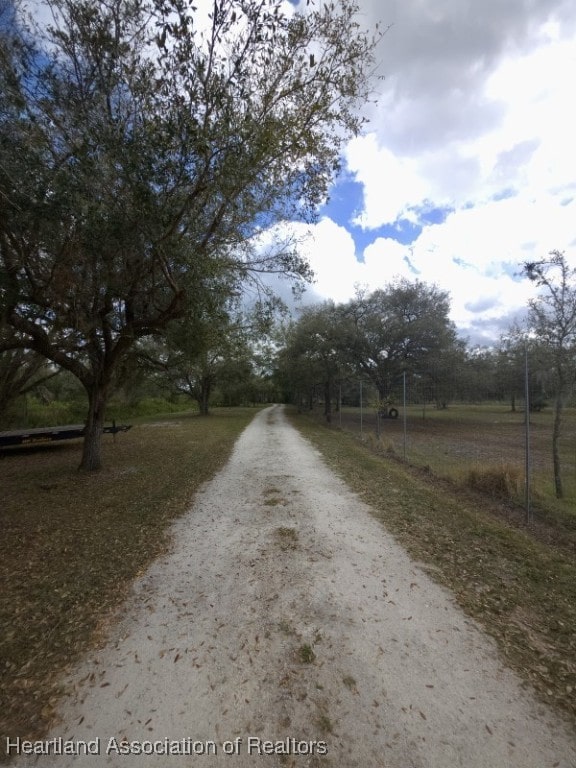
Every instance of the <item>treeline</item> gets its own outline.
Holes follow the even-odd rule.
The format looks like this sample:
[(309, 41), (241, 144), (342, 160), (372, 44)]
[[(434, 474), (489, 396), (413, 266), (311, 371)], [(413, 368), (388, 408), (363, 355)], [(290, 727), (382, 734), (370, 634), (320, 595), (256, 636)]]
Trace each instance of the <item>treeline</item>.
[(303, 310), (299, 318), (288, 327), (285, 334), (285, 344), (278, 357), (277, 375), (286, 400), (305, 408), (321, 401), (328, 421), (341, 399), (344, 404), (359, 405), (359, 381), (365, 385), (365, 392), (373, 391), (380, 403), (401, 403), (407, 389), (410, 403), (432, 404), (444, 409), (452, 402), (508, 401), (513, 411), (525, 396), (527, 344), (529, 349), (529, 387), (532, 408), (538, 409), (554, 397), (556, 385), (548, 349), (534, 338), (528, 340), (518, 329), (512, 329), (493, 347), (472, 347), (459, 337), (455, 326), (449, 318), (450, 304), (448, 293), (426, 283), (404, 279), (372, 292), (359, 292), (354, 299), (342, 304), (328, 302)]
[[(207, 334), (185, 333), (185, 324), (175, 324), (166, 338), (139, 341), (123, 363), (119, 384), (111, 391), (106, 410), (107, 421), (192, 409), (207, 416), (211, 406), (253, 405), (277, 401), (279, 397), (277, 386), (268, 373), (271, 369), (270, 344), (263, 341), (267, 332), (266, 324), (234, 313), (212, 326)], [(0, 353), (0, 430), (23, 427), (50, 426), (84, 421), (88, 404), (85, 390), (73, 374), (26, 350), (13, 350)]]
[(525, 325), (512, 327), (491, 348), (472, 348), (459, 338), (455, 327), (449, 318), (449, 295), (438, 288), (418, 281), (401, 280), (370, 293), (360, 291), (352, 301), (341, 304), (330, 302), (305, 309), (286, 331), (284, 345), (278, 356), (277, 374), (287, 400), (308, 408), (321, 399), (327, 420), (331, 420), (332, 410), (339, 401), (358, 403), (358, 381), (372, 384), (380, 403), (401, 402), (408, 386), (411, 402), (432, 403), (443, 408), (456, 399), (466, 402), (508, 399), (513, 411), (519, 399), (532, 410), (539, 410), (549, 403), (553, 408), (552, 450), (556, 496), (563, 497), (559, 441), (562, 433), (564, 409), (573, 396), (576, 383), (576, 270), (570, 267), (563, 253), (553, 250), (548, 258), (523, 264), (523, 275), (539, 288), (536, 298), (528, 303)]
[[(232, 405), (285, 401), (306, 409), (321, 403), (328, 422), (339, 405), (360, 405), (363, 387), (365, 405), (398, 406), (404, 402), (447, 408), (451, 402), (507, 401), (512, 411), (526, 408), (526, 396), (532, 411), (548, 406), (554, 410), (553, 450), (555, 457), (562, 426), (562, 414), (573, 393), (576, 370), (576, 282), (562, 254), (553, 254), (550, 260), (526, 267), (538, 271), (542, 294), (528, 308), (528, 321), (523, 328), (511, 328), (492, 347), (472, 347), (460, 338), (450, 316), (449, 294), (436, 286), (403, 279), (371, 292), (360, 290), (352, 300), (339, 304), (330, 301), (301, 309), (292, 320), (279, 322), (281, 304), (273, 300), (257, 303), (248, 312), (241, 296), (212, 295), (210, 305), (197, 304), (195, 317), (172, 323), (163, 335), (136, 340), (118, 371), (119, 384), (111, 394), (112, 414), (119, 403), (127, 413), (140, 402), (157, 400), (188, 408), (193, 400), (201, 414), (207, 414), (211, 404)], [(22, 396), (32, 392), (47, 405), (69, 403), (79, 415), (86, 406), (86, 395), (76, 377), (29, 349), (13, 349), (0, 353), (0, 415), (22, 413)], [(560, 460), (555, 458), (556, 495), (562, 496)]]

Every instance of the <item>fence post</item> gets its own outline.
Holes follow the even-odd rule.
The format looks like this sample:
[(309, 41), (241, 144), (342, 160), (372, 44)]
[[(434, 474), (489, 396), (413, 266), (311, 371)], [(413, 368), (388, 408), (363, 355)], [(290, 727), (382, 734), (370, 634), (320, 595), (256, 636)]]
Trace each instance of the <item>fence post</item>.
[(527, 344), (525, 344), (525, 520), (526, 524), (530, 523), (532, 518), (530, 492), (530, 468), (531, 464), (530, 447), (530, 406), (529, 375), (528, 350)]
[(362, 380), (360, 380), (360, 429), (361, 439), (363, 436), (363, 401), (362, 384)]
[(406, 372), (404, 369), (403, 374), (403, 446), (404, 462), (407, 458), (407, 420), (406, 407), (407, 403), (406, 390)]

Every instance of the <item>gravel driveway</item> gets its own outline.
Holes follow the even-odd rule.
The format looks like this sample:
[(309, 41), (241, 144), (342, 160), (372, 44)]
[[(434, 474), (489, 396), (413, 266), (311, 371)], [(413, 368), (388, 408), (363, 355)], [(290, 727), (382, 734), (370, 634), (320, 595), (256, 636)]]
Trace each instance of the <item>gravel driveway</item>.
[[(66, 768), (220, 766), (385, 768), (575, 768), (576, 736), (539, 702), (501, 662), (493, 642), (459, 610), (449, 593), (434, 583), (369, 513), (369, 509), (326, 467), (318, 453), (286, 422), (280, 406), (259, 412), (239, 440), (228, 464), (198, 495), (191, 510), (174, 525), (173, 549), (158, 561), (135, 583), (132, 595), (110, 631), (106, 646), (92, 654), (69, 680), (60, 723), (48, 742), (33, 743), (31, 747), (79, 754), (19, 757), (17, 765)], [(12, 751), (32, 748), (21, 744)]]

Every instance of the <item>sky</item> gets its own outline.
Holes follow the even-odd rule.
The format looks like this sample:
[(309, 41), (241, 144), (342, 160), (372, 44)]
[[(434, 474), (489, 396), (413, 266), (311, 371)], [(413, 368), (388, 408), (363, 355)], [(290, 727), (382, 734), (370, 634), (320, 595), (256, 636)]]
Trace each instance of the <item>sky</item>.
[(437, 0), (359, 0), (361, 24), (370, 29), (378, 22), (388, 29), (376, 52), (379, 71), (383, 76), (363, 134), (349, 142), (344, 153), (342, 171), (302, 248), (316, 274), (316, 282), (306, 291), (306, 302), (328, 299), (341, 302), (353, 297), (356, 285), (374, 289), (400, 277), (432, 283), (451, 294), (451, 316), (461, 336), (474, 345), (492, 345), (523, 313), (536, 288), (520, 274), (522, 262), (545, 258), (551, 250), (562, 250), (571, 265), (576, 264), (576, 6), (569, 0)]
[[(388, 28), (376, 52), (377, 70), (384, 79), (376, 83), (375, 103), (367, 107), (364, 133), (347, 143), (342, 160), (342, 171), (331, 189), (330, 197), (300, 248), (317, 276), (302, 300), (307, 303), (329, 299), (345, 303), (359, 287), (373, 290), (401, 277), (437, 285), (451, 296), (451, 317), (461, 336), (474, 345), (492, 345), (524, 313), (536, 287), (520, 275), (522, 263), (545, 258), (552, 249), (562, 251), (571, 265), (576, 265), (576, 10), (573, 0), (436, 0), (358, 0), (360, 24), (367, 29)], [(205, 17), (211, 4), (204, 0), (197, 4), (199, 22)], [(306, 10), (309, 0), (284, 0), (294, 6)], [(290, 290), (283, 284), (279, 292), (288, 297)], [(302, 236), (303, 226), (293, 225), (297, 235)], [(38, 10), (42, 0), (29, 0)]]

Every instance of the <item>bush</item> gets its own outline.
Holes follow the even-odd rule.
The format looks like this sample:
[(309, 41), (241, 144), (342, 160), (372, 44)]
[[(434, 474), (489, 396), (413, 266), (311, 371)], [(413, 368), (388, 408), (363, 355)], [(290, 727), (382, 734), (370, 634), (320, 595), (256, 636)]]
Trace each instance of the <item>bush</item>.
[(146, 417), (192, 410), (195, 410), (195, 403), (189, 398), (181, 398), (176, 403), (160, 397), (143, 397), (136, 402), (128, 403), (113, 398), (107, 407), (106, 416), (107, 422), (113, 420), (123, 420)]
[(19, 398), (9, 406), (0, 419), (0, 429), (30, 429), (40, 427), (49, 427), (80, 423), (84, 422), (86, 414), (86, 407), (84, 403), (75, 401), (65, 402), (54, 401), (47, 403), (43, 403), (35, 397), (28, 395)]
[(395, 455), (396, 453), (394, 442), (389, 438), (381, 436), (379, 437), (372, 432), (367, 432), (364, 437), (364, 441), (373, 452), (380, 453), (385, 453), (391, 455)]
[[(0, 417), (0, 430), (19, 429), (29, 429), (39, 427), (51, 427), (72, 424), (84, 424), (87, 417), (87, 401), (80, 399), (60, 400), (44, 403), (32, 396), (18, 398)], [(193, 410), (195, 405), (190, 398), (183, 398), (175, 402), (156, 397), (145, 397), (135, 403), (129, 404), (117, 398), (112, 398), (107, 408), (106, 417), (107, 424), (114, 420), (118, 422), (132, 419)]]
[(473, 468), (468, 471), (464, 483), (468, 487), (474, 490), (494, 497), (511, 500), (517, 498), (519, 494), (519, 482), (521, 473), (517, 466), (507, 463), (503, 463), (497, 466), (486, 466)]

